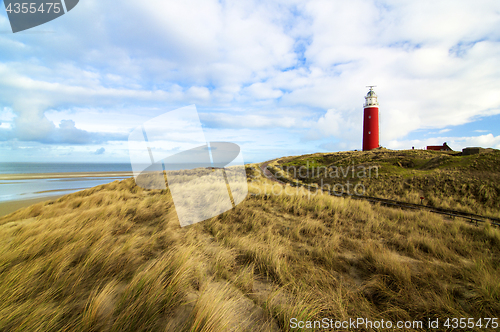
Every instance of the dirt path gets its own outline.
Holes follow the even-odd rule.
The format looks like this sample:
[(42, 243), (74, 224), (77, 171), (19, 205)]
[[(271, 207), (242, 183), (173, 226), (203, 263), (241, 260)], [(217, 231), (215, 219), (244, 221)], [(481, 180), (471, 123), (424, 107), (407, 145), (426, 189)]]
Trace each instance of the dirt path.
[(277, 179), (272, 173), (269, 169), (267, 169), (268, 164), (278, 159), (274, 159), (263, 163), (260, 166), (261, 171), (262, 171), (264, 176), (270, 180), (276, 182), (280, 184), (285, 185), (285, 183)]
[[(408, 209), (416, 209), (423, 210), (421, 209), (429, 210), (430, 212), (442, 214), (443, 216), (447, 215), (450, 220), (455, 220), (455, 217), (463, 218), (472, 223), (484, 222), (489, 219), (495, 226), (500, 226), (500, 219), (453, 210), (427, 206), (387, 199), (364, 196), (351, 196), (352, 198), (359, 199), (363, 199), (375, 204), (379, 203), (390, 207)], [(279, 159), (277, 158), (263, 163), (259, 166), (264, 176), (270, 180), (283, 185), (287, 184), (277, 179), (267, 168), (269, 164)]]

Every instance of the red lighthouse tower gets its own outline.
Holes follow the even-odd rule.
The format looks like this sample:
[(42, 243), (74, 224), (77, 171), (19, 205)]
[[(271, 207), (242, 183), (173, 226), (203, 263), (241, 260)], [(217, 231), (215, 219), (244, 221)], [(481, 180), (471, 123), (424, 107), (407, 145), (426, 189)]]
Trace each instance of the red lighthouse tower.
[(363, 151), (371, 150), (375, 148), (379, 147), (379, 105), (377, 100), (377, 96), (373, 90), (373, 86), (368, 86), (370, 89), (365, 99), (364, 109), (363, 132)]

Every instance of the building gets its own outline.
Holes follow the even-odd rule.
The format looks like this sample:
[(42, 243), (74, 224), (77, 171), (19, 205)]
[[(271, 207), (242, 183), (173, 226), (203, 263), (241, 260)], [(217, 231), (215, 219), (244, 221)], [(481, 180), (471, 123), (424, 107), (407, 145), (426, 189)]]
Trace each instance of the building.
[(462, 155), (467, 156), (465, 155), (470, 155), (477, 154), (481, 153), (484, 149), (480, 147), (467, 147), (462, 150)]
[(427, 146), (427, 150), (440, 151), (453, 151), (447, 144), (445, 141), (442, 146)]
[(368, 93), (365, 98), (364, 110), (363, 131), (363, 151), (371, 150), (379, 147), (379, 106), (377, 96), (372, 88), (376, 86), (369, 86), (370, 89)]

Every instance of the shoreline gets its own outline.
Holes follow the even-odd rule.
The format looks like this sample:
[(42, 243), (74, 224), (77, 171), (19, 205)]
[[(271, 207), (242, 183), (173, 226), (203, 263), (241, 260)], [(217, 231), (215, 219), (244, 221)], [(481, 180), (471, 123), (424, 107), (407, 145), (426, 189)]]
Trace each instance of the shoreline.
[[(11, 180), (13, 184), (18, 180), (34, 180), (57, 179), (72, 181), (84, 180), (86, 178), (109, 178), (111, 182), (117, 180), (123, 180), (133, 176), (133, 172), (71, 172), (67, 173), (32, 173), (4, 174), (0, 174), (0, 181), (7, 185)], [(18, 210), (32, 205), (38, 203), (46, 201), (55, 200), (69, 193), (62, 193), (65, 191), (84, 190), (89, 188), (62, 188), (60, 189), (51, 189), (33, 192), (36, 194), (41, 194), (41, 196), (22, 199), (17, 199), (4, 201), (0, 201), (0, 218)], [(57, 194), (49, 194), (55, 192), (61, 192)]]
[(0, 180), (19, 180), (42, 179), (48, 179), (71, 178), (98, 177), (119, 177), (124, 178), (133, 176), (133, 172), (73, 172), (69, 173), (32, 173), (18, 174), (0, 174)]

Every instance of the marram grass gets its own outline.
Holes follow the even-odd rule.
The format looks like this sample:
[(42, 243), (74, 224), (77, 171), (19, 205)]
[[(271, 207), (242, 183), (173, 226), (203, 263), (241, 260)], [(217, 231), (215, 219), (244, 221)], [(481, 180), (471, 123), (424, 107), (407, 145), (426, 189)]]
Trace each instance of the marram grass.
[(490, 226), (478, 227), (423, 211), (404, 211), (360, 201), (322, 195), (312, 195), (303, 189), (280, 191), (271, 183), (253, 172), (255, 177), (250, 186), (250, 195), (236, 208), (203, 222), (185, 228), (180, 227), (169, 190), (142, 190), (130, 179), (97, 187), (29, 207), (0, 219), (0, 331), (13, 331), (292, 331), (290, 320), (346, 319), (364, 317), (374, 320), (423, 320), (448, 317), (500, 317), (500, 231)]

